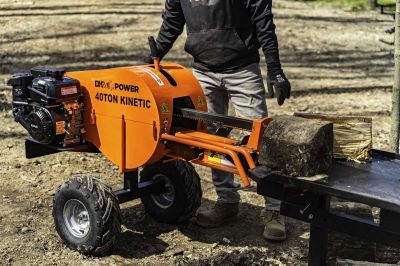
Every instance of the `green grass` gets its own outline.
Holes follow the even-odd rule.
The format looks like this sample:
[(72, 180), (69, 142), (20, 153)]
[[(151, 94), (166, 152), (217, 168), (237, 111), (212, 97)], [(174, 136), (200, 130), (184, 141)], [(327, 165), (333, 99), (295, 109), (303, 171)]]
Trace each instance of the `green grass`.
[(384, 5), (393, 5), (397, 2), (394, 0), (378, 0), (378, 3)]
[[(300, 0), (298, 1), (309, 2), (315, 2), (328, 3), (334, 5), (334, 6), (349, 7), (354, 11), (366, 9), (368, 8), (368, 0)], [(391, 5), (395, 4), (396, 0), (378, 0), (378, 3), (384, 5)]]

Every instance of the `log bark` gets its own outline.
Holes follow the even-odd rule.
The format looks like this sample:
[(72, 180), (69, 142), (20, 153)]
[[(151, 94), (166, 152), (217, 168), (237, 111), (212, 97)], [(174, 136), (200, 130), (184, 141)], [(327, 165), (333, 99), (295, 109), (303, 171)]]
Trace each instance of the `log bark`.
[(332, 123), (323, 121), (308, 119), (292, 116), (279, 116), (269, 123), (264, 132), (259, 159), (259, 163), (272, 169), (280, 171), (288, 175), (296, 177), (309, 177), (321, 174), (326, 174), (331, 164), (332, 159), (333, 139), (333, 127)]

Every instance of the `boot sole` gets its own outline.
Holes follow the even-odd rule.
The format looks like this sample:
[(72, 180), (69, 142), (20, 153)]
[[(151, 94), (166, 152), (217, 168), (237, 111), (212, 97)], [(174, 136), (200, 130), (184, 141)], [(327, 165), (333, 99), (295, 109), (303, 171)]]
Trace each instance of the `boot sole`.
[(285, 235), (280, 237), (268, 235), (263, 235), (263, 236), (266, 240), (275, 241), (282, 241), (286, 240), (286, 233)]

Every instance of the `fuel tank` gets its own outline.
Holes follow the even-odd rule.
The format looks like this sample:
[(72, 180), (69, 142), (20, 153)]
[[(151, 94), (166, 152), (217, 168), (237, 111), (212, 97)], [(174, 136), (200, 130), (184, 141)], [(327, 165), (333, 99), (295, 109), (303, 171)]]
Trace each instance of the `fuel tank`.
[(93, 144), (110, 160), (119, 167), (122, 173), (159, 160), (163, 157), (165, 148), (159, 137), (163, 132), (169, 133), (171, 129), (174, 103), (185, 103), (190, 106), (183, 106), (203, 111), (207, 111), (206, 99), (200, 85), (191, 71), (178, 64), (163, 63), (159, 72), (151, 65), (143, 66), (132, 66), (107, 69), (69, 72), (65, 76), (79, 80), (84, 96), (84, 140)]

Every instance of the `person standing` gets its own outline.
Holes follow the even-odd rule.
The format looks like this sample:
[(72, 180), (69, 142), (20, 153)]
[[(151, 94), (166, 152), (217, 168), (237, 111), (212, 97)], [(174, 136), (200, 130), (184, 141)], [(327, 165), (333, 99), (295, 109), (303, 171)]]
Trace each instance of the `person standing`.
[[(166, 0), (163, 21), (156, 40), (157, 47), (159, 51), (160, 59), (166, 55), (186, 25), (187, 37), (184, 50), (193, 56), (193, 73), (200, 83), (205, 93), (209, 112), (228, 115), (228, 101), (232, 103), (236, 116), (251, 118), (261, 118), (267, 116), (266, 95), (259, 64), (260, 60), (259, 49), (263, 51), (267, 67), (267, 79), (268, 85), (273, 85), (279, 106), (283, 104), (285, 100), (290, 97), (291, 86), (282, 69), (280, 62), (278, 45), (272, 11), (272, 0)], [(236, 217), (238, 213), (240, 197), (238, 192), (240, 185), (234, 182), (233, 174), (212, 169), (212, 178), (218, 197), (216, 204), (210, 209), (197, 213), (197, 223), (204, 227), (213, 227), (220, 226)], [(279, 214), (280, 202), (271, 198), (266, 198), (265, 226), (263, 236), (270, 240), (284, 240), (286, 236), (285, 219)]]

